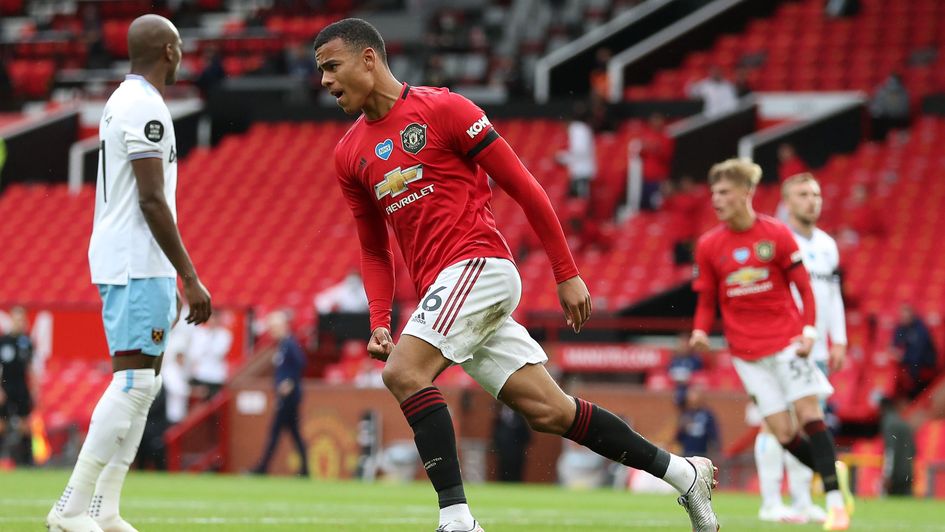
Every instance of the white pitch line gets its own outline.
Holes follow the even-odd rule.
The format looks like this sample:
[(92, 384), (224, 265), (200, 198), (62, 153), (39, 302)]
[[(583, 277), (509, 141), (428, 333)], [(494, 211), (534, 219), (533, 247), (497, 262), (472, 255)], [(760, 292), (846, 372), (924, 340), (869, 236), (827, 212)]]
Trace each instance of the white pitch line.
[[(336, 511), (340, 507), (353, 511), (375, 511), (381, 506), (396, 506), (392, 504), (342, 504), (318, 502), (308, 503), (263, 502), (250, 500), (209, 502), (189, 500), (147, 499), (133, 499), (127, 500), (122, 500), (122, 508), (160, 509), (169, 508), (204, 509), (245, 508), (250, 505), (255, 509), (261, 509), (277, 511), (300, 511), (331, 510)], [(28, 506), (47, 507), (56, 503), (55, 499), (21, 498), (2, 498), (0, 502), (0, 506)], [(435, 509), (431, 506), (409, 505), (396, 505), (397, 509), (402, 512), (422, 514), (435, 513)]]
[[(157, 525), (198, 525), (207, 526), (244, 525), (267, 526), (306, 525), (331, 525), (335, 526), (366, 525), (386, 526), (399, 525), (427, 525), (432, 521), (428, 517), (386, 517), (374, 518), (361, 516), (345, 518), (308, 516), (298, 517), (240, 517), (205, 516), (201, 517), (134, 517), (133, 522)], [(619, 526), (612, 520), (569, 518), (561, 516), (552, 516), (551, 520), (514, 516), (499, 517), (496, 512), (487, 512), (493, 515), (490, 520), (504, 525), (523, 526), (546, 526), (552, 523), (556, 526), (593, 527), (608, 529), (623, 526), (634, 529), (670, 528), (679, 524), (679, 519), (636, 519)], [(943, 531), (945, 527), (925, 526), (917, 526), (901, 523), (872, 523), (886, 530)], [(43, 519), (42, 515), (30, 514), (31, 515), (0, 516), (0, 523), (40, 523)], [(758, 523), (754, 519), (745, 517), (724, 520), (729, 524), (737, 524), (747, 526)]]
[[(249, 517), (241, 518), (214, 516), (179, 518), (169, 517), (146, 517), (132, 519), (136, 523), (179, 525), (266, 525), (270, 526), (295, 525), (407, 525), (415, 524), (422, 525), (431, 523), (430, 518), (382, 518), (360, 517), (343, 518), (337, 517), (305, 517), (285, 518), (267, 517), (253, 518)], [(523, 518), (502, 519), (503, 524), (510, 525), (541, 526), (550, 524), (547, 520)], [(560, 526), (586, 526), (602, 525), (600, 521), (570, 518), (555, 520), (554, 524)], [(31, 515), (27, 516), (0, 516), (0, 523), (28, 523), (41, 521), (42, 516)], [(678, 522), (675, 520), (633, 520), (633, 527), (641, 527), (670, 526)], [(611, 522), (606, 524), (613, 527), (614, 523)]]
[[(254, 510), (270, 512), (324, 513), (337, 513), (340, 508), (360, 515), (373, 513), (386, 507), (396, 506), (397, 512), (421, 516), (435, 515), (435, 507), (426, 505), (362, 504), (315, 502), (309, 503), (263, 502), (248, 500), (211, 502), (190, 500), (146, 499), (122, 500), (122, 507), (128, 510), (170, 509), (207, 510), (244, 509), (251, 506)], [(481, 515), (504, 520), (529, 519), (534, 521), (538, 518), (558, 522), (562, 519), (561, 510), (542, 508), (527, 509), (509, 508), (504, 510), (486, 509)], [(2, 498), (0, 502), (0, 506), (39, 507), (50, 507), (56, 500), (36, 498)], [(626, 510), (593, 510), (594, 519), (574, 518), (586, 523), (607, 522), (632, 517)]]

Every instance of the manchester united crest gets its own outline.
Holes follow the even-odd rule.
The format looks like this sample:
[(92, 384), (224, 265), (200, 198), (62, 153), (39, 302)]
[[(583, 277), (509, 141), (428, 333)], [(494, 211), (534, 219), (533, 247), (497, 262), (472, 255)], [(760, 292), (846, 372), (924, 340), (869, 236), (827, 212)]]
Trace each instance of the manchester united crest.
[(165, 334), (164, 329), (153, 328), (151, 335), (152, 340), (155, 344), (159, 344), (163, 341)]
[(401, 133), (402, 147), (404, 151), (412, 154), (416, 154), (426, 146), (426, 132), (427, 126), (415, 123), (410, 123)]
[(773, 242), (765, 240), (755, 243), (755, 254), (760, 261), (766, 262), (771, 261), (774, 256), (775, 247)]

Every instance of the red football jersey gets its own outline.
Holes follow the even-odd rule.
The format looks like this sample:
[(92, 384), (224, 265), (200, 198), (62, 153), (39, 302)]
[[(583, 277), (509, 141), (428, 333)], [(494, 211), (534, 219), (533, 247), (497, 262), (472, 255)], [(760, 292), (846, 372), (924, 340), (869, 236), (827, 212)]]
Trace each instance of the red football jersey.
[(464, 259), (478, 257), (512, 258), (508, 245), (497, 229), (490, 204), (491, 191), (486, 174), (476, 163), (490, 148), (499, 136), (481, 109), (466, 98), (442, 88), (414, 87), (405, 84), (401, 96), (390, 111), (378, 120), (369, 120), (362, 114), (335, 148), (335, 164), (344, 195), (356, 217), (374, 212), (383, 216), (394, 232), (418, 294), (422, 295), (443, 269)]
[(755, 360), (774, 354), (788, 346), (793, 339), (801, 335), (803, 324), (799, 310), (791, 292), (788, 279), (791, 268), (803, 268), (800, 251), (788, 228), (777, 219), (759, 214), (756, 221), (747, 231), (737, 232), (724, 225), (712, 229), (699, 239), (696, 249), (696, 274), (692, 289), (698, 292), (716, 291), (723, 320), (723, 329), (733, 355), (748, 360)]

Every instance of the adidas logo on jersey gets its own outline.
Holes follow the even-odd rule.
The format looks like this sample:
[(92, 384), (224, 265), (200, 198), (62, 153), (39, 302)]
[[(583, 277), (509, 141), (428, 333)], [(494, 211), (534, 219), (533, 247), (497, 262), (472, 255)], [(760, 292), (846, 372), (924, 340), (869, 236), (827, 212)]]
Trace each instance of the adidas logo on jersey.
[(425, 317), (424, 313), (422, 312), (413, 317), (411, 321), (424, 325), (426, 324)]

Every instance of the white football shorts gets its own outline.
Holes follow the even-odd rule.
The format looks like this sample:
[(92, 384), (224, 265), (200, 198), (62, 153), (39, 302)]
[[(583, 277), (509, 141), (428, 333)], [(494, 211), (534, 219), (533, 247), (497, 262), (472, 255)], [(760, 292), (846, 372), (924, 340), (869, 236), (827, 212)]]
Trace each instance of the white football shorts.
[(797, 345), (793, 344), (779, 352), (756, 361), (749, 361), (733, 356), (733, 363), (743, 385), (757, 406), (759, 413), (764, 417), (790, 409), (793, 402), (804, 397), (813, 396), (823, 399), (833, 394), (834, 390), (825, 374), (811, 358), (799, 358), (796, 353)]
[(513, 320), (511, 314), (520, 302), (522, 289), (521, 279), (515, 265), (509, 260), (498, 258), (472, 258), (452, 265), (443, 270), (425, 294), (401, 333), (421, 339), (439, 349), (444, 357), (460, 366), (491, 395), (497, 397), (508, 378), (515, 372), (527, 364), (542, 364), (548, 361), (546, 354), (524, 327)]

